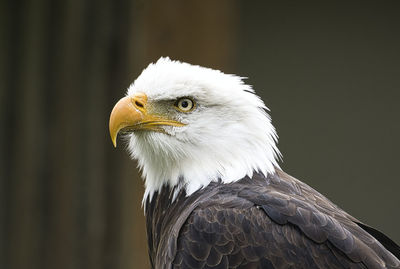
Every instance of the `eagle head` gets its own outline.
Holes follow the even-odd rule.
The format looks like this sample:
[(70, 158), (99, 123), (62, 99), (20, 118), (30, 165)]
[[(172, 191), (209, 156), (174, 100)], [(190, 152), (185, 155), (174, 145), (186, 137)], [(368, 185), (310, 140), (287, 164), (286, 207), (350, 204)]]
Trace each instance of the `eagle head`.
[(220, 71), (171, 60), (167, 58), (160, 58), (157, 62), (149, 65), (127, 90), (127, 94), (115, 106), (111, 114), (109, 125), (111, 138), (115, 146), (118, 133), (122, 133), (127, 142), (127, 147), (132, 157), (137, 160), (145, 181), (145, 191), (144, 200), (149, 199), (166, 184), (178, 190), (184, 188), (187, 196), (214, 181), (225, 183), (233, 182), (257, 172), (265, 174), (272, 173), (277, 166), (277, 159), (280, 154), (276, 146), (277, 136), (264, 103), (254, 92), (251, 86), (244, 83), (243, 78), (233, 75), (225, 74)]

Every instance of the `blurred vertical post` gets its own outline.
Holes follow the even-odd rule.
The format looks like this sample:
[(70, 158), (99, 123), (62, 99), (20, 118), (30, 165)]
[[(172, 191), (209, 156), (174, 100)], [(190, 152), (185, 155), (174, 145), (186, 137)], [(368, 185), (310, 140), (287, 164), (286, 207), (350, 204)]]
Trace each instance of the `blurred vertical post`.
[(174, 59), (224, 70), (228, 72), (233, 69), (235, 61), (235, 53), (237, 13), (236, 2), (228, 0), (216, 1), (209, 0), (205, 1), (171, 1), (167, 2), (160, 0), (146, 2), (144, 13), (144, 43), (143, 47), (146, 62), (157, 60), (161, 56), (168, 56)]
[[(9, 132), (5, 134), (13, 137), (7, 141), (12, 143), (12, 153), (7, 156), (8, 162), (7, 167), (11, 170), (9, 174), (12, 180), (7, 203), (10, 207), (7, 218), (10, 225), (6, 249), (10, 252), (6, 255), (9, 260), (8, 267), (13, 268), (26, 268), (39, 263), (40, 255), (42, 217), (40, 219), (40, 198), (42, 190), (40, 175), (43, 165), (43, 151), (39, 150), (43, 147), (43, 118), (41, 113), (43, 105), (41, 94), (43, 83), (44, 58), (43, 43), (45, 33), (44, 20), (46, 9), (44, 0), (34, 2), (28, 1), (22, 1), (19, 12), (19, 22), (15, 25), (9, 24), (9, 27), (14, 26), (12, 34), (19, 44), (10, 44), (15, 47), (13, 58), (7, 58), (15, 63), (14, 73), (8, 75), (15, 80), (10, 82), (10, 90), (15, 91), (10, 95), (12, 99), (7, 105), (15, 121), (11, 123), (17, 132)], [(20, 36), (15, 36), (17, 32)]]
[(0, 43), (0, 125), (3, 130), (0, 133), (0, 236), (4, 239), (0, 241), (0, 267), (6, 267), (6, 249), (7, 247), (5, 242), (6, 236), (7, 216), (8, 218), (7, 210), (7, 202), (8, 198), (7, 194), (8, 190), (7, 186), (6, 178), (8, 178), (6, 168), (6, 140), (8, 136), (4, 130), (8, 122), (6, 119), (7, 115), (6, 107), (7, 97), (7, 90), (6, 90), (8, 83), (7, 52), (10, 42), (5, 38), (10, 37), (8, 33), (10, 30), (8, 26), (8, 15), (7, 10), (9, 9), (6, 1), (0, 1), (0, 40), (3, 40)]

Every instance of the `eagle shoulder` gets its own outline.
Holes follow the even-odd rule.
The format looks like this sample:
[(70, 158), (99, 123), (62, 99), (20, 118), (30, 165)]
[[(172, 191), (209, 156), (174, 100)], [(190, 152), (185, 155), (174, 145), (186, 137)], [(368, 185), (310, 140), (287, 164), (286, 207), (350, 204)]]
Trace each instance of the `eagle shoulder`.
[(181, 229), (177, 239), (176, 254), (173, 264), (173, 268), (225, 268), (239, 266), (247, 268), (283, 268), (291, 265), (297, 268), (400, 268), (399, 261), (372, 236), (358, 225), (355, 219), (339, 208), (322, 195), (307, 185), (281, 172), (267, 178), (261, 175), (256, 175), (231, 184), (223, 184), (213, 187), (219, 191), (207, 199), (203, 199), (190, 214)]
[(233, 208), (226, 204), (200, 205), (193, 211), (182, 228), (178, 238), (176, 255), (173, 264), (173, 268), (366, 268), (365, 264), (354, 262), (347, 257), (332, 244), (328, 241), (319, 244), (306, 236), (297, 226), (290, 223), (283, 225), (276, 223), (266, 214), (262, 208), (248, 202), (242, 202), (240, 208), (236, 204)]
[(400, 261), (371, 234), (363, 228), (357, 220), (339, 208), (322, 195), (304, 183), (279, 171), (275, 174), (267, 177), (257, 174), (229, 184), (214, 182), (189, 196), (181, 191), (173, 203), (169, 203), (172, 190), (162, 189), (146, 207), (146, 215), (148, 223), (149, 252), (153, 268), (326, 268), (400, 268)]

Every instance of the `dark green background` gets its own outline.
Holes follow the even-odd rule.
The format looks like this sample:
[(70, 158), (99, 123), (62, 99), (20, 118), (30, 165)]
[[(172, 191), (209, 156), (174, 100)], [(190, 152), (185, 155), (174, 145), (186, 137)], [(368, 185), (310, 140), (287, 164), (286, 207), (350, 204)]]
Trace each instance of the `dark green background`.
[(135, 162), (131, 161), (123, 147), (113, 149), (108, 133), (108, 118), (112, 107), (148, 63), (162, 56), (220, 69), (226, 72), (246, 76), (271, 110), (272, 119), (280, 137), (279, 147), (283, 155), (282, 169), (311, 185), (354, 216), (384, 232), (400, 243), (400, 204), (398, 167), (400, 146), (399, 102), (400, 92), (400, 1), (247, 1), (219, 0), (196, 1), (84, 0), (22, 0), (24, 1), (0, 1), (0, 268), (148, 268), (148, 261), (143, 212), (140, 206), (144, 186), (138, 175)]
[(398, 1), (380, 1), (315, 2), (311, 5), (295, 1), (270, 4), (241, 5), (243, 12), (240, 29), (238, 72), (249, 77), (248, 82), (253, 85), (272, 111), (271, 115), (280, 137), (279, 146), (283, 154), (283, 168), (287, 172), (311, 185), (357, 218), (383, 231), (400, 243), (400, 178), (398, 171), (400, 156), (400, 102), (400, 6)]

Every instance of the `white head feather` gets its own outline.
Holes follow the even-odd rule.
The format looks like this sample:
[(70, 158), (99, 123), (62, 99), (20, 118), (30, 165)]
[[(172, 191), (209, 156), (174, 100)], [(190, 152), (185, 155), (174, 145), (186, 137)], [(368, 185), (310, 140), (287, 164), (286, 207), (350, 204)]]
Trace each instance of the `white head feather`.
[(220, 71), (171, 60), (167, 58), (161, 58), (154, 64), (150, 64), (129, 88), (127, 93), (128, 97), (139, 91), (147, 94), (149, 104), (165, 100), (175, 100), (181, 97), (192, 97), (196, 102), (196, 107), (191, 113), (177, 112), (173, 117), (188, 125), (181, 127), (175, 127), (167, 126), (163, 127), (166, 133), (143, 131), (130, 134), (128, 148), (133, 158), (137, 159), (145, 180), (145, 193), (143, 201), (150, 198), (166, 184), (172, 187), (185, 188), (187, 196), (214, 181), (220, 180), (224, 183), (234, 182), (246, 176), (251, 177), (255, 171), (265, 174), (272, 173), (278, 165), (277, 160), (280, 154), (276, 146), (277, 136), (269, 116), (266, 112), (267, 108), (251, 87), (245, 84), (241, 77), (225, 74)]

